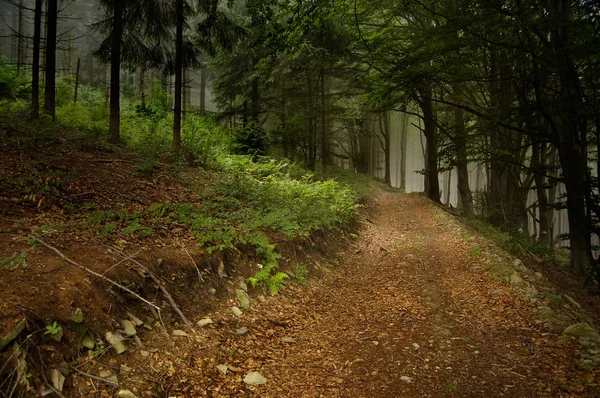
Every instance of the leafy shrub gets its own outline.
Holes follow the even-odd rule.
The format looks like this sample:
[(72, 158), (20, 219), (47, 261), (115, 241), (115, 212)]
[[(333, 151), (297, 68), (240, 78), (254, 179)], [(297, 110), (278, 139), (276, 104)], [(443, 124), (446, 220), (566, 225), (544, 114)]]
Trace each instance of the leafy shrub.
[(264, 129), (258, 124), (254, 122), (249, 122), (245, 127), (235, 130), (233, 135), (234, 147), (235, 153), (242, 155), (250, 155), (255, 159), (259, 156), (263, 156), (266, 154), (267, 146), (267, 138)]

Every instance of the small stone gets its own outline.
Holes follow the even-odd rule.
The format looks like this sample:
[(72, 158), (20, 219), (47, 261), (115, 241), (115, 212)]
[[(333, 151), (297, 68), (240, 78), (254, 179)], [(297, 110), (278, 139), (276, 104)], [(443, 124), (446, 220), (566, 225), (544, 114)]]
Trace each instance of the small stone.
[(140, 355), (143, 357), (148, 357), (150, 354), (150, 352), (144, 350), (140, 350)]
[(114, 383), (118, 383), (118, 379), (116, 375), (114, 374), (112, 370), (102, 370), (101, 372), (100, 370), (99, 376), (104, 379), (109, 380)]
[(267, 379), (258, 372), (254, 372), (250, 373), (244, 377), (243, 381), (247, 384), (250, 385), (262, 385), (266, 383)]
[(54, 388), (59, 391), (62, 391), (65, 379), (65, 378), (62, 374), (58, 369), (52, 369), (51, 372), (51, 381)]
[(106, 341), (111, 345), (116, 354), (120, 354), (126, 351), (127, 349), (126, 347), (118, 337), (110, 332), (107, 332), (105, 336)]
[(564, 330), (563, 333), (565, 335), (587, 340), (595, 342), (600, 342), (600, 334), (593, 328), (587, 323), (580, 323), (571, 325)]
[(413, 343), (413, 348), (417, 350), (421, 347), (420, 346), (418, 343)]
[(248, 287), (245, 281), (241, 280), (243, 281), (240, 281), (238, 285), (240, 289), (244, 291), (244, 292), (248, 292)]
[(492, 291), (492, 294), (495, 295), (500, 293), (503, 292), (503, 289), (496, 289)]
[(69, 365), (66, 361), (62, 361), (58, 366), (58, 368), (62, 375), (66, 377), (70, 374), (70, 369)]
[(220, 364), (216, 366), (217, 370), (224, 375), (226, 375), (228, 371), (228, 366), (223, 364)]
[(82, 311), (80, 308), (77, 308), (74, 313), (73, 317), (71, 318), (73, 322), (78, 323), (82, 323), (84, 320), (83, 312)]
[(296, 341), (294, 338), (287, 336), (283, 337), (282, 337), (281, 341), (284, 343), (292, 344), (297, 342)]
[(534, 274), (537, 279), (542, 279), (543, 277), (543, 275), (539, 272), (535, 272), (535, 274)]
[(520, 275), (516, 272), (513, 272), (510, 277), (510, 283), (513, 284), (520, 284), (524, 282), (524, 281)]
[(520, 266), (522, 263), (523, 262), (519, 259), (515, 259), (513, 263), (513, 266), (516, 267)]
[(130, 391), (128, 390), (120, 390), (117, 395), (117, 398), (138, 398), (137, 396)]
[(216, 290), (215, 288), (211, 288), (210, 287), (209, 292), (211, 295), (215, 295), (216, 294)]
[(188, 336), (186, 332), (182, 330), (176, 329), (177, 330), (173, 330), (172, 335), (175, 336), (180, 337), (184, 337)]
[(156, 265), (160, 267), (164, 262), (165, 261), (161, 258), (158, 258), (156, 261)]
[(129, 312), (126, 313), (132, 322), (133, 321), (135, 324), (135, 326), (140, 326), (144, 325), (144, 322), (140, 319), (131, 313)]
[(16, 322), (14, 327), (3, 337), (0, 340), (0, 351), (5, 347), (21, 333), (25, 328), (26, 324), (26, 318), (22, 318)]
[(124, 364), (121, 364), (120, 367), (120, 373), (122, 376), (126, 376), (130, 374), (132, 370), (132, 368)]
[(237, 298), (240, 303), (240, 306), (244, 309), (248, 309), (250, 306), (250, 299), (248, 295), (244, 290), (240, 289), (236, 289), (235, 293)]
[(212, 319), (208, 318), (204, 318), (197, 322), (197, 325), (200, 327), (204, 327), (208, 325), (213, 324), (213, 323)]
[(265, 303), (266, 301), (266, 299), (264, 295), (260, 295), (259, 294), (258, 299), (261, 303)]
[(120, 322), (123, 327), (125, 332), (128, 336), (132, 336), (136, 335), (137, 332), (135, 327), (131, 321), (129, 320), (121, 320)]
[(145, 324), (144, 322), (143, 327), (146, 329), (150, 331), (154, 330), (153, 329), (152, 326), (146, 323)]
[(407, 376), (402, 376), (401, 375), (400, 380), (405, 383), (410, 383), (412, 382), (412, 378), (411, 378)]
[(238, 307), (234, 306), (230, 308), (232, 312), (235, 316), (242, 316), (243, 314), (243, 313)]
[(248, 334), (249, 330), (247, 327), (243, 327), (236, 329), (235, 334), (239, 336), (242, 336)]
[(91, 350), (94, 349), (95, 345), (95, 341), (89, 335), (86, 335), (82, 338), (81, 342), (84, 347)]

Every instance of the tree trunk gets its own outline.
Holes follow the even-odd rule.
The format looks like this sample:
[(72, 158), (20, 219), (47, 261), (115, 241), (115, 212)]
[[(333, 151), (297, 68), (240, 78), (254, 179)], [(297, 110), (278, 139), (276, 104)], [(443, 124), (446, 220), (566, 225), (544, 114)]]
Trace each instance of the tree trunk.
[(424, 133), (426, 140), (426, 170), (425, 168), (426, 192), (428, 197), (435, 202), (440, 203), (440, 193), (437, 162), (438, 162), (438, 134), (437, 127), (435, 123), (435, 117), (432, 98), (432, 91), (431, 87), (427, 86), (422, 91), (419, 103), (423, 114), (424, 126)]
[(206, 106), (205, 102), (206, 98), (206, 68), (203, 66), (200, 71), (200, 108), (203, 112), (204, 111), (206, 110)]
[(464, 122), (463, 109), (456, 107), (455, 110), (456, 136), (455, 141), (456, 147), (458, 183), (457, 186), (459, 193), (464, 216), (469, 217), (474, 217), (474, 211), (472, 193), (469, 184), (468, 162), (467, 153), (467, 134)]
[[(325, 104), (325, 74), (323, 66), (320, 69), (320, 77), (321, 114), (321, 142), (322, 178), (324, 181), (327, 177), (328, 151), (327, 138), (326, 113)], [(323, 63), (325, 57), (324, 53), (323, 51), (322, 61)]]
[(183, 7), (183, 0), (176, 0), (176, 36), (175, 77), (174, 120), (173, 137), (172, 148), (175, 155), (179, 154), (181, 150), (181, 115), (182, 93), (182, 80), (183, 58), (183, 30), (184, 26)]
[(74, 103), (77, 103), (78, 95), (79, 82), (80, 72), (80, 58), (77, 59), (76, 73), (75, 78), (74, 97)]
[(45, 73), (45, 96), (44, 109), (55, 121), (56, 115), (56, 84), (56, 52), (57, 30), (57, 15), (58, 9), (57, 0), (48, 0), (46, 40), (46, 47), (45, 56), (46, 60)]
[(122, 21), (124, 5), (125, 1), (117, 1), (114, 3), (113, 18), (113, 36), (111, 46), (110, 86), (110, 110), (109, 133), (108, 142), (112, 144), (120, 144), (120, 74), (121, 52), (121, 42), (123, 30)]
[(17, 77), (19, 77), (21, 72), (22, 54), (22, 42), (24, 34), (23, 33), (23, 2), (24, 1), (20, 0), (18, 7), (19, 9), (18, 23), (17, 58)]
[(35, 119), (39, 117), (39, 92), (40, 62), (41, 25), (42, 7), (42, 0), (35, 0), (34, 21), (33, 55), (32, 72), (32, 112), (31, 116)]
[(145, 78), (145, 70), (143, 67), (140, 72), (139, 88), (141, 97), (142, 106), (146, 107), (146, 97)]

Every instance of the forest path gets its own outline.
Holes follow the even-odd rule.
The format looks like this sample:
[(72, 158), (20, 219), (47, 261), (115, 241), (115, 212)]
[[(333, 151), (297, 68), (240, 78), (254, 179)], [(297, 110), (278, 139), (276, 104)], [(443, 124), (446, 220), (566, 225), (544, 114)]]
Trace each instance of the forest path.
[(524, 297), (512, 292), (506, 282), (492, 279), (481, 266), (459, 223), (420, 195), (380, 191), (376, 195), (376, 204), (370, 219), (352, 248), (340, 258), (341, 267), (300, 291), (293, 304), (280, 303), (268, 310), (291, 322), (285, 333), (297, 342), (291, 344), (279, 343), (254, 348), (256, 357), (263, 357), (261, 372), (269, 378), (267, 384), (254, 390), (260, 397), (429, 397), (452, 396), (490, 397), (503, 396), (518, 397), (548, 395), (555, 396), (557, 390), (548, 386), (559, 384), (555, 361), (565, 361), (565, 348), (547, 344)]

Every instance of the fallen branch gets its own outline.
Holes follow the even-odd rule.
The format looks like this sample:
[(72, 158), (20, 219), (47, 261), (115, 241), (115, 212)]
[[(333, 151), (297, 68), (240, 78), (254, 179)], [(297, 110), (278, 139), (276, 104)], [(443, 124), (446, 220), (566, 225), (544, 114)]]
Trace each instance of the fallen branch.
[(119, 253), (129, 261), (138, 266), (140, 269), (148, 274), (158, 286), (173, 309), (177, 313), (184, 323), (186, 327), (196, 334), (196, 332), (189, 320), (185, 316), (180, 309), (169, 292), (168, 292), (163, 283), (159, 278), (144, 265), (130, 256), (115, 248)]
[(117, 382), (115, 382), (111, 380), (92, 375), (88, 373), (82, 371), (70, 365), (68, 367), (80, 374), (89, 378), (113, 385), (113, 386), (117, 386), (120, 384)]
[(122, 290), (132, 295), (141, 301), (150, 306), (154, 308), (160, 312), (161, 308), (152, 303), (126, 287), (84, 266), (72, 260), (67, 257), (61, 252), (56, 248), (47, 243), (40, 238), (34, 235), (30, 234), (28, 236), (29, 238), (38, 242), (49, 249), (53, 251), (60, 257), (69, 263), (78, 267), (93, 275), (102, 279)]

